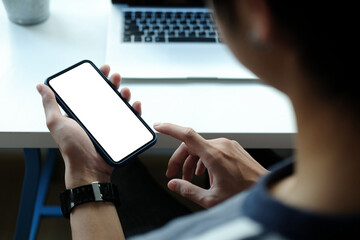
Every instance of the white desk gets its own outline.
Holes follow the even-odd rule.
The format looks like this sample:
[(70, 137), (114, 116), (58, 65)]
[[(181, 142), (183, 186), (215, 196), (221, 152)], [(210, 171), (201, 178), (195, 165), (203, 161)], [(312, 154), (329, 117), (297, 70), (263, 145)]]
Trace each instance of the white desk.
[[(44, 115), (40, 97), (35, 88), (36, 84), (43, 82), (47, 77), (83, 59), (89, 59), (99, 66), (105, 63), (106, 36), (107, 30), (107, 15), (110, 4), (110, 0), (51, 0), (51, 16), (45, 23), (33, 26), (20, 26), (12, 23), (8, 20), (4, 7), (0, 3), (0, 107), (1, 111), (0, 124), (0, 148), (57, 148), (46, 127)], [(133, 100), (141, 100), (143, 104), (143, 117), (151, 127), (154, 122), (170, 122), (186, 126), (190, 126), (207, 138), (226, 137), (236, 140), (246, 148), (292, 148), (292, 138), (296, 131), (294, 116), (288, 99), (276, 90), (258, 83), (230, 82), (213, 81), (209, 82), (149, 82), (145, 81), (136, 83), (126, 82), (122, 85), (131, 88)], [(166, 136), (159, 134), (157, 143), (153, 148), (172, 148), (177, 147), (179, 143)], [(25, 158), (33, 158), (39, 164), (37, 151), (25, 151)], [(36, 192), (41, 178), (37, 178), (33, 186)], [(30, 167), (34, 165), (30, 160), (26, 160)], [(23, 192), (27, 187), (24, 180)], [(120, 73), (122, 69), (113, 69)], [(27, 221), (31, 223), (31, 215)], [(36, 171), (41, 167), (37, 166)], [(28, 209), (33, 207), (28, 205)], [(29, 203), (28, 198), (24, 197)]]
[[(42, 82), (49, 76), (83, 59), (89, 59), (99, 66), (105, 63), (106, 36), (107, 28), (107, 13), (111, 2), (103, 0), (51, 0), (51, 16), (47, 21), (39, 25), (31, 26), (20, 26), (12, 23), (8, 20), (3, 6), (0, 6), (0, 107), (1, 111), (0, 124), (0, 148), (45, 148), (56, 147), (45, 125), (45, 121), (40, 97), (35, 88), (36, 84)], [(258, 83), (224, 82), (219, 81), (205, 82), (159, 82), (153, 83), (144, 81), (135, 83), (126, 82), (122, 85), (129, 87), (132, 92), (132, 100), (141, 100), (143, 105), (143, 118), (151, 125), (155, 122), (170, 122), (186, 126), (190, 126), (207, 138), (218, 137), (228, 137), (239, 141), (246, 148), (292, 148), (292, 135), (296, 132), (293, 113), (288, 99), (276, 90)], [(177, 147), (178, 142), (172, 141), (167, 136), (160, 135), (155, 148)], [(120, 73), (122, 69), (112, 69)]]

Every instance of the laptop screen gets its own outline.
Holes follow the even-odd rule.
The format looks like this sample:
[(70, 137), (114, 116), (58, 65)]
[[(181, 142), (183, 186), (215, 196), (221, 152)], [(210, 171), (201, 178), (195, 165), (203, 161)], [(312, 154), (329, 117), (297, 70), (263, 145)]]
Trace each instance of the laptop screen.
[(172, 7), (200, 7), (205, 6), (205, 1), (207, 0), (150, 0), (152, 1), (146, 0), (112, 0), (112, 3), (116, 3), (127, 4), (133, 6), (153, 6)]

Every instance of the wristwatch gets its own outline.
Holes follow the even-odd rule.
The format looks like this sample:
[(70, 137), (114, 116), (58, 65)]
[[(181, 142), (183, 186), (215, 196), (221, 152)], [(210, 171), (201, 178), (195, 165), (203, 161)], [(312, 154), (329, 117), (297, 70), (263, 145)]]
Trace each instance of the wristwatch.
[(117, 207), (120, 203), (119, 195), (117, 186), (111, 183), (106, 183), (92, 182), (91, 184), (74, 188), (65, 190), (64, 192), (60, 194), (61, 208), (64, 218), (70, 218), (70, 213), (75, 206), (85, 203), (99, 201), (106, 202), (113, 202)]

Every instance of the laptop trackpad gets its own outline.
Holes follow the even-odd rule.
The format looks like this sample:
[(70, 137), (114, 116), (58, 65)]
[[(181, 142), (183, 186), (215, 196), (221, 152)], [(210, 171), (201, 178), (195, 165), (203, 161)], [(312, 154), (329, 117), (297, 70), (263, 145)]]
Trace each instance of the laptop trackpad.
[[(192, 44), (189, 46), (177, 46), (172, 45), (172, 48), (169, 52), (169, 59), (172, 64), (172, 71), (177, 72), (180, 76), (188, 78), (194, 77), (195, 78), (218, 78), (219, 76), (223, 76), (227, 73), (237, 71), (242, 67), (235, 58), (230, 52), (225, 45), (213, 44)], [(186, 75), (185, 77), (184, 72)]]
[(217, 78), (221, 77), (230, 78), (235, 78), (239, 76), (247, 78), (253, 78), (253, 75), (239, 63), (229, 51), (225, 45), (213, 44), (183, 44), (166, 44), (152, 45), (148, 44), (140, 45), (129, 45), (122, 47), (120, 53), (115, 61), (118, 64), (119, 70), (125, 78), (213, 78)]

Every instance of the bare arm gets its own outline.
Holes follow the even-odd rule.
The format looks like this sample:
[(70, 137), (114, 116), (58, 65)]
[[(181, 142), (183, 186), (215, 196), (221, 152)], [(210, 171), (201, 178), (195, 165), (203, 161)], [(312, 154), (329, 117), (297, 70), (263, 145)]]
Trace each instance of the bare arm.
[[(64, 160), (65, 166), (65, 186), (68, 189), (90, 184), (95, 181), (104, 183), (110, 182), (110, 178), (113, 168), (105, 162), (96, 150), (90, 139), (82, 128), (74, 120), (62, 115), (60, 111), (53, 92), (44, 84), (38, 84), (37, 89), (42, 98), (48, 128), (58, 146)], [(80, 239), (125, 239), (119, 218), (114, 204), (110, 202), (92, 202), (79, 205), (74, 208), (70, 215), (70, 221), (72, 233), (73, 240)], [(119, 74), (113, 74), (109, 80), (118, 88), (121, 80)], [(131, 92), (127, 89), (123, 89), (122, 94), (125, 99), (129, 100)], [(110, 69), (107, 65), (99, 69), (108, 77)], [(141, 113), (141, 107), (138, 102), (133, 105), (135, 110)]]
[(75, 239), (118, 239), (120, 240), (125, 239), (121, 225), (114, 204), (106, 202), (93, 202), (84, 204), (78, 206), (71, 212), (70, 221), (72, 232), (72, 238)]

